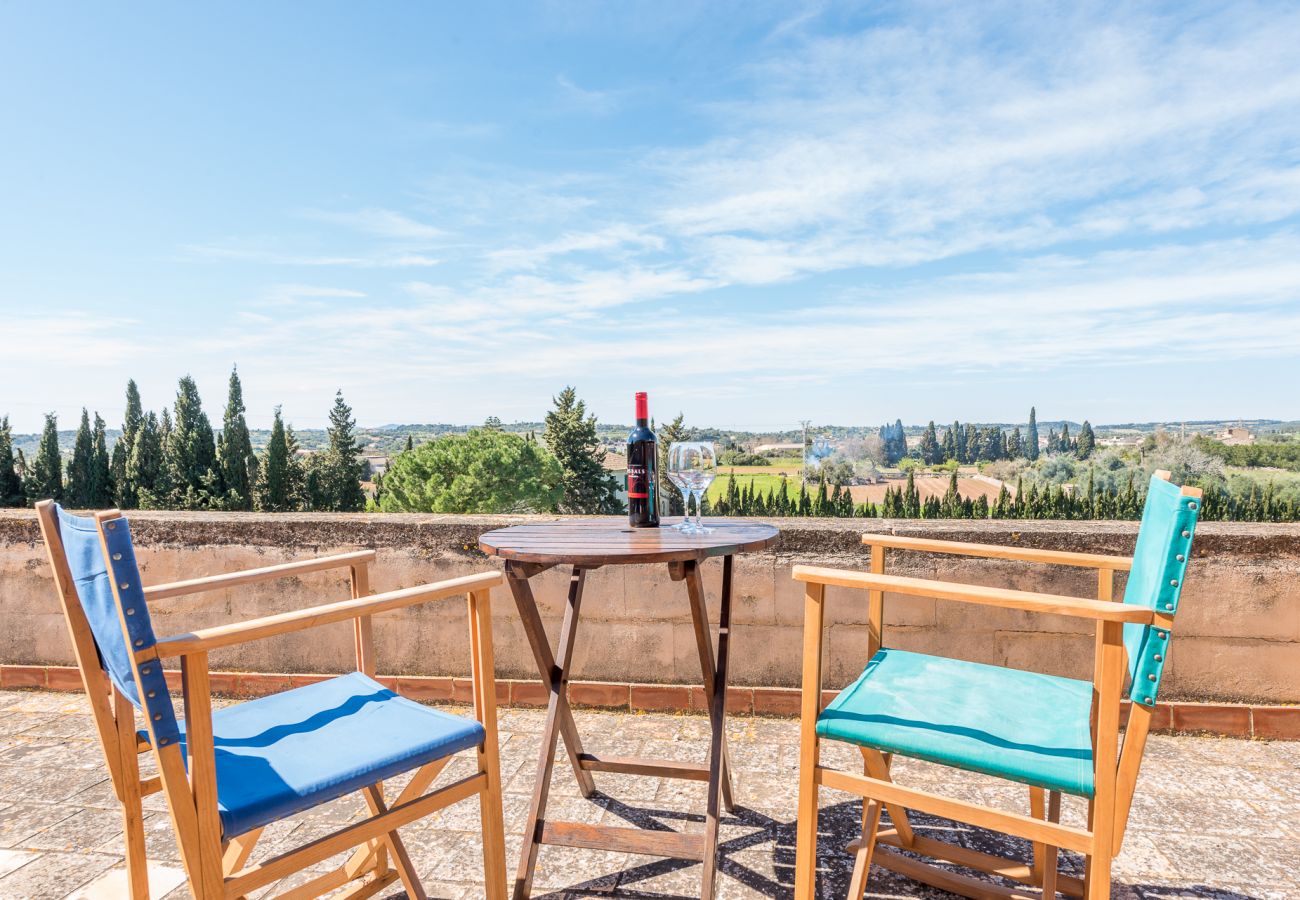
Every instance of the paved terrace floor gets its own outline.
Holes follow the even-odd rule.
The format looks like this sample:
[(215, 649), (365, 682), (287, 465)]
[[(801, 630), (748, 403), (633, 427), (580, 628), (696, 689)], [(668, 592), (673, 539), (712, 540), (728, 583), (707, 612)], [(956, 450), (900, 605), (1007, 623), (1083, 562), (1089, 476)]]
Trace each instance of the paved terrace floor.
[[(1154, 735), (1150, 740), (1128, 838), (1117, 862), (1115, 896), (1147, 898), (1206, 897), (1221, 898), (1300, 897), (1300, 744)], [(119, 819), (84, 698), (66, 693), (0, 692), (0, 898), (120, 897), (122, 846)], [(798, 727), (793, 720), (735, 716), (728, 726), (740, 808), (722, 824), (719, 895), (726, 898), (790, 897), (793, 869)], [(542, 850), (534, 897), (678, 898), (698, 896), (698, 865), (626, 855), (549, 847)], [(597, 774), (598, 800), (583, 800), (560, 753), (550, 806), (557, 819), (677, 829), (702, 827), (705, 788), (697, 783)], [(482, 897), (477, 807), (471, 800), (402, 830), (431, 897)], [(707, 719), (690, 715), (613, 713), (581, 710), (576, 714), (590, 751), (699, 761), (706, 758)], [(500, 730), (510, 866), (517, 858), (544, 716), (537, 710), (502, 709)], [(851, 868), (842, 846), (855, 834), (861, 804), (843, 795), (823, 790), (820, 854), (822, 897), (843, 897)], [(903, 759), (895, 765), (899, 780), (965, 798), (1025, 810), (1024, 789)], [(177, 851), (160, 794), (146, 799), (146, 826), (156, 894), (182, 898)], [(320, 835), (361, 814), (362, 803), (346, 798), (267, 830), (258, 851), (277, 851)], [(1019, 842), (987, 835), (946, 821), (921, 818), (923, 830), (982, 849), (1025, 849)], [(877, 897), (948, 897), (875, 868), (868, 894)], [(830, 744), (833, 763), (849, 769), (857, 752)], [(1066, 821), (1082, 822), (1082, 805), (1066, 797)], [(441, 779), (460, 777), (468, 771), (469, 759), (454, 762)], [(1067, 853), (1063, 867), (1078, 872), (1079, 860)], [(290, 879), (267, 890), (272, 893), (294, 884)]]

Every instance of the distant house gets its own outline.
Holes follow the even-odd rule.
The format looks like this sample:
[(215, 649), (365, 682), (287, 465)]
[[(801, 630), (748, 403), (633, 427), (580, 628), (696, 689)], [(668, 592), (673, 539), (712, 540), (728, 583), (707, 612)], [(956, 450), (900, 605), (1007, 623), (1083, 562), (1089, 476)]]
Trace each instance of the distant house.
[(801, 454), (805, 446), (801, 443), (773, 443), (760, 445), (754, 448), (753, 453), (760, 455), (766, 454), (770, 452), (791, 452), (797, 454)]
[(627, 504), (627, 459), (625, 454), (607, 451), (604, 466), (605, 470), (614, 477), (617, 486), (617, 497), (621, 503)]
[(362, 458), (367, 466), (367, 471), (371, 479), (377, 475), (385, 475), (390, 465), (390, 458), (386, 455), (367, 455)]
[(1241, 426), (1229, 427), (1216, 434), (1216, 439), (1226, 445), (1250, 445), (1255, 443), (1256, 438), (1254, 434), (1247, 429)]

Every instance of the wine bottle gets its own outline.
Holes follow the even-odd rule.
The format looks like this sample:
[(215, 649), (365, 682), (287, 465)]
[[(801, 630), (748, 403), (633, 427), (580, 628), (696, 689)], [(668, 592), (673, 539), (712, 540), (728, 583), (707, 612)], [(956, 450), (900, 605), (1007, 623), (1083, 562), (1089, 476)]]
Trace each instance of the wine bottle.
[(636, 408), (636, 426), (628, 436), (627, 447), (627, 472), (629, 525), (635, 528), (658, 527), (657, 439), (649, 424), (647, 393), (638, 391), (635, 396)]

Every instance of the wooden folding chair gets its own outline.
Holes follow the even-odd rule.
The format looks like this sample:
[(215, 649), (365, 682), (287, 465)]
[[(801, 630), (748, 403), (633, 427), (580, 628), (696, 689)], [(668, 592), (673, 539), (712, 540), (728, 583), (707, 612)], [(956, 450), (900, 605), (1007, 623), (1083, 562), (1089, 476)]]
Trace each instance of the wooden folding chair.
[[(861, 900), (872, 862), (925, 883), (973, 898), (1053, 898), (1057, 892), (1097, 900), (1110, 897), (1112, 861), (1120, 849), (1171, 636), (1200, 505), (1200, 490), (1171, 484), (1165, 471), (1152, 478), (1133, 558), (875, 535), (863, 539), (872, 549), (870, 574), (796, 565), (793, 578), (806, 582), (795, 898), (811, 900), (815, 892), (818, 791), (823, 786), (863, 796), (862, 837), (848, 845), (856, 857), (848, 898)], [(881, 642), (885, 591), (1096, 621), (1095, 674), (1091, 682), (884, 648)], [(1075, 566), (1098, 570), (1097, 600), (884, 575), (885, 548)], [(862, 675), (821, 710), (824, 592), (827, 584), (867, 589), (872, 658)], [(1008, 779), (1028, 786), (1029, 814), (995, 809), (895, 784), (889, 770), (896, 754)], [(1034, 856), (1028, 863), (974, 850), (915, 833), (909, 810), (1001, 831), (1031, 841)], [(838, 771), (820, 765), (819, 744), (823, 738), (856, 744), (864, 757), (864, 775)], [(1060, 823), (1061, 793), (1084, 797), (1088, 804), (1087, 828)], [(1057, 873), (1058, 849), (1083, 853), (1087, 863), (1082, 880)], [(915, 856), (929, 857), (956, 867), (983, 871), (1031, 888), (1025, 891), (923, 862)], [(1130, 571), (1122, 603), (1112, 602), (1114, 572)], [(1132, 699), (1122, 742), (1119, 737), (1122, 697)], [(882, 808), (889, 812), (889, 827), (881, 824)]]
[[(449, 805), (478, 794), (482, 823), (486, 897), (501, 900), (505, 897), (505, 868), (490, 616), (490, 588), (503, 583), (501, 574), (488, 572), (372, 596), (368, 587), (368, 567), (376, 555), (365, 551), (149, 587), (142, 586), (127, 519), (116, 509), (87, 518), (71, 516), (49, 500), (36, 505), (53, 573), (113, 785), (123, 811), (129, 895), (135, 900), (149, 897), (141, 797), (160, 791), (164, 793), (191, 890), (197, 898), (238, 898), (355, 847), (344, 863), (281, 893), (283, 897), (308, 898), (343, 889), (339, 896), (369, 898), (399, 880), (411, 899), (426, 896), (397, 829)], [(374, 680), (372, 615), (460, 595), (468, 596), (475, 719), (454, 716), (401, 698)], [(213, 711), (207, 654), (218, 648), (344, 621), (354, 621), (358, 671)], [(152, 629), (149, 601), (338, 568), (351, 569), (352, 599), (157, 640)], [(249, 865), (249, 859), (265, 826), (353, 792), (362, 794), (370, 815), (325, 836)], [(472, 748), (477, 750), (476, 772), (435, 790), (428, 790), (454, 753)], [(163, 659), (180, 657), (185, 717), (178, 722), (163, 673)], [(142, 780), (138, 756), (152, 749), (160, 774)], [(385, 795), (384, 781), (411, 771), (415, 774), (396, 796)]]

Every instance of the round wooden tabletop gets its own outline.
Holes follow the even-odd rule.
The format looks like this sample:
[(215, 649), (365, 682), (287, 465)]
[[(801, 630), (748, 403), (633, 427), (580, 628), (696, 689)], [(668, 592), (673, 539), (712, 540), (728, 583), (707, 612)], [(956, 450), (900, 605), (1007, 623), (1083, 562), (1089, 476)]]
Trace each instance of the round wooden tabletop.
[(704, 525), (713, 530), (706, 534), (686, 534), (669, 527), (681, 519), (668, 519), (658, 528), (631, 528), (624, 517), (563, 519), (551, 522), (521, 525), (490, 531), (480, 537), (479, 547), (487, 554), (515, 561), (548, 564), (600, 565), (684, 562), (765, 549), (775, 543), (779, 535), (778, 529), (765, 523), (705, 519)]

